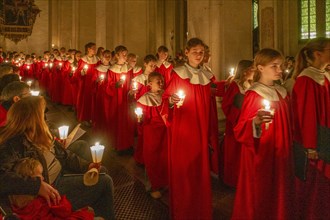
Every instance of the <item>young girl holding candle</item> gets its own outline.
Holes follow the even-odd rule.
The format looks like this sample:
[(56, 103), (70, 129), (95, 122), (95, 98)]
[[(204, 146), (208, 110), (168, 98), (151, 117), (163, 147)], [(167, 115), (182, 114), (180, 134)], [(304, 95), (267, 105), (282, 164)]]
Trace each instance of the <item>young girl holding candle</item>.
[[(156, 67), (156, 63), (157, 59), (154, 55), (147, 55), (144, 59), (144, 65), (145, 69), (143, 73), (133, 78), (132, 83), (131, 93), (133, 93), (135, 97), (136, 101), (137, 100), (143, 95), (150, 90), (150, 86), (148, 82), (148, 75), (154, 71)], [(139, 164), (144, 164), (143, 153), (143, 129), (142, 127), (138, 125), (137, 127), (138, 135), (138, 142), (134, 151), (134, 157), (135, 161)]]
[(209, 116), (210, 110), (211, 90), (210, 86), (213, 75), (210, 71), (201, 65), (203, 60), (205, 45), (202, 40), (195, 38), (191, 38), (187, 43), (185, 51), (188, 61), (185, 65), (175, 68), (172, 73), (172, 78), (167, 87), (163, 95), (163, 99), (164, 105), (170, 107), (163, 109), (162, 113), (163, 117), (168, 119), (170, 124), (169, 133), (169, 175), (170, 209), (172, 219), (212, 219), (212, 209), (208, 140)]
[(156, 66), (157, 64), (155, 71), (160, 73), (163, 75), (165, 82), (165, 86), (168, 84), (171, 78), (171, 74), (173, 67), (173, 65), (167, 61), (168, 57), (168, 48), (165, 46), (160, 46), (157, 51), (157, 56), (158, 60)]
[(231, 81), (225, 94), (223, 97), (222, 105), (221, 106), (226, 117), (226, 127), (224, 139), (223, 150), (224, 153), (223, 158), (224, 163), (223, 170), (223, 179), (224, 183), (232, 187), (236, 187), (239, 173), (241, 145), (234, 136), (234, 132), (233, 130), (238, 121), (242, 104), (244, 97), (245, 91), (250, 87), (252, 82), (253, 76), (252, 66), (253, 62), (249, 60), (241, 60), (237, 66), (235, 75), (232, 81)]
[(168, 185), (168, 163), (167, 130), (166, 126), (160, 114), (162, 108), (163, 78), (161, 74), (156, 72), (153, 72), (148, 75), (148, 84), (150, 87), (150, 91), (144, 94), (137, 102), (137, 106), (143, 108), (143, 120), (141, 124), (143, 131), (143, 135), (138, 137), (143, 139), (143, 155), (146, 172), (151, 185), (151, 190), (150, 195), (156, 199), (161, 197), (161, 193), (159, 190)]
[(234, 131), (237, 141), (241, 143), (241, 163), (236, 195), (232, 219), (291, 219), (292, 217), (289, 212), (292, 204), (293, 167), (292, 160), (292, 135), (290, 121), (290, 112), (289, 99), (286, 90), (281, 86), (273, 82), (282, 77), (282, 67), (283, 57), (279, 52), (273, 49), (263, 49), (257, 53), (254, 62), (254, 83), (245, 94), (240, 116)]
[(301, 165), (308, 169), (305, 175), (306, 181), (296, 178), (296, 199), (298, 219), (327, 219), (330, 215), (330, 202), (329, 198), (330, 192), (330, 170), (329, 157), (330, 119), (330, 73), (326, 71), (326, 66), (330, 64), (330, 38), (316, 38), (307, 43), (298, 53), (294, 75), (296, 81), (293, 88), (292, 99), (294, 122), (294, 137), (295, 145), (301, 150), (307, 152), (308, 163)]
[(106, 113), (107, 117), (107, 122), (109, 126), (110, 139), (115, 149), (120, 153), (130, 153), (131, 150), (134, 143), (134, 125), (135, 121), (132, 114), (133, 114), (130, 109), (129, 101), (127, 96), (131, 87), (132, 71), (130, 71), (126, 62), (128, 50), (125, 46), (120, 45), (115, 48), (116, 63), (110, 67), (108, 75), (108, 80), (106, 90), (106, 92), (109, 97), (108, 108)]

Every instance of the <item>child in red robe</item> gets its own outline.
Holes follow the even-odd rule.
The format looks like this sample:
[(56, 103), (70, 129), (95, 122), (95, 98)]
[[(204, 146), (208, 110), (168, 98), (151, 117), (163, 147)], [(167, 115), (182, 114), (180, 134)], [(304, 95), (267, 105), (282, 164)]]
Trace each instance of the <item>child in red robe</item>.
[(224, 162), (223, 173), (223, 179), (224, 183), (232, 187), (236, 187), (239, 173), (240, 161), (241, 144), (237, 141), (234, 135), (234, 128), (237, 124), (246, 90), (251, 86), (251, 82), (253, 78), (253, 74), (252, 67), (253, 62), (249, 60), (241, 60), (238, 64), (234, 78), (232, 79), (224, 96), (222, 102), (222, 108), (224, 113), (226, 117), (226, 127), (224, 139), (223, 151), (224, 153), (223, 158)]
[[(13, 211), (21, 220), (29, 220), (36, 219), (53, 220), (68, 219), (66, 220), (80, 219), (93, 220), (95, 215), (86, 209), (82, 209), (77, 211), (72, 211), (72, 207), (70, 203), (65, 196), (61, 196), (61, 198), (58, 204), (52, 204), (49, 206), (45, 198), (39, 196), (29, 195), (10, 195), (9, 197)], [(26, 158), (21, 160), (15, 165), (14, 170), (16, 174), (26, 177), (37, 177), (43, 179), (43, 167), (39, 161), (31, 158)]]
[[(315, 38), (306, 44), (300, 51), (297, 56), (294, 78), (296, 81), (293, 88), (292, 99), (294, 122), (294, 131), (295, 151), (296, 153), (296, 146), (299, 153), (299, 148), (307, 155), (306, 159), (307, 163), (302, 165), (306, 169), (305, 178), (301, 177), (301, 179), (296, 178), (296, 191), (297, 219), (329, 219), (330, 215), (330, 160), (329, 162), (330, 143), (330, 73), (326, 71), (326, 67), (330, 64), (330, 38)], [(301, 166), (295, 162), (296, 167)]]
[(168, 48), (165, 46), (160, 46), (157, 51), (157, 58), (158, 56), (157, 66), (155, 70), (155, 72), (158, 72), (162, 74), (164, 78), (165, 82), (165, 89), (168, 84), (171, 78), (171, 74), (173, 67), (173, 65), (167, 61), (168, 57)]
[(234, 129), (234, 133), (237, 141), (241, 143), (241, 163), (232, 219), (292, 219), (290, 212), (292, 208), (293, 163), (292, 158), (292, 130), (290, 122), (290, 111), (289, 98), (287, 92), (284, 87), (273, 83), (282, 77), (282, 69), (283, 57), (279, 52), (273, 49), (263, 49), (257, 53), (254, 62), (254, 83), (246, 93), (244, 99), (239, 119), (237, 124)]
[[(144, 59), (144, 65), (145, 69), (143, 73), (143, 74), (138, 75), (132, 79), (132, 84), (131, 93), (134, 94), (135, 99), (137, 100), (143, 95), (150, 90), (150, 87), (148, 83), (148, 75), (154, 71), (156, 67), (156, 63), (157, 59), (154, 55), (147, 55)], [(143, 129), (139, 124), (137, 127), (138, 137), (138, 141), (136, 147), (134, 151), (134, 157), (135, 161), (139, 164), (144, 164), (143, 153)]]
[(169, 106), (162, 111), (162, 116), (168, 119), (170, 124), (169, 133), (169, 178), (170, 210), (172, 219), (212, 219), (212, 205), (209, 158), (208, 139), (209, 118), (210, 110), (211, 90), (210, 86), (213, 75), (208, 69), (204, 68), (201, 64), (203, 60), (205, 45), (201, 39), (193, 38), (187, 42), (185, 53), (187, 57), (188, 61), (184, 66), (174, 68), (170, 82), (163, 95), (164, 106)]
[(168, 161), (167, 132), (166, 126), (160, 114), (162, 108), (163, 78), (161, 74), (156, 72), (148, 74), (148, 84), (151, 90), (138, 99), (137, 106), (142, 108), (143, 116), (143, 121), (140, 126), (143, 130), (143, 136), (138, 138), (143, 138), (143, 156), (146, 172), (151, 185), (151, 190), (150, 195), (156, 199), (161, 197), (160, 189), (167, 186), (168, 182)]
[(137, 64), (137, 60), (138, 56), (137, 55), (133, 53), (129, 53), (127, 56), (127, 63), (129, 67), (129, 69), (132, 69), (133, 77), (135, 77), (143, 73), (143, 69), (139, 66), (135, 65)]

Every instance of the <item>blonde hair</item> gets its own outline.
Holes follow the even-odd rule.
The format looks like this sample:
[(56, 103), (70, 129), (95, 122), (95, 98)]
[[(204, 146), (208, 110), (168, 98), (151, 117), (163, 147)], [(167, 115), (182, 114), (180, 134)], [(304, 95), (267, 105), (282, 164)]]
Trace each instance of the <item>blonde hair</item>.
[(296, 57), (295, 68), (293, 75), (293, 78), (296, 79), (302, 71), (302, 70), (306, 68), (315, 61), (314, 52), (317, 51), (323, 51), (330, 42), (329, 38), (320, 37), (311, 40), (300, 50)]
[(238, 84), (244, 88), (244, 82), (246, 81), (247, 77), (247, 76), (246, 72), (252, 69), (253, 63), (253, 61), (249, 60), (240, 60), (236, 68), (235, 75), (230, 81), (237, 80)]
[(23, 98), (17, 102), (12, 105), (7, 114), (7, 122), (4, 128), (0, 132), (0, 144), (2, 144), (14, 136), (23, 134), (38, 148), (43, 151), (43, 150), (50, 149), (52, 145), (52, 136), (46, 123), (44, 119), (44, 113), (46, 105), (45, 99), (41, 96), (31, 96)]
[(24, 158), (20, 160), (19, 160), (14, 167), (13, 171), (18, 174), (24, 177), (31, 177), (35, 175), (36, 174), (35, 172), (37, 167), (42, 165), (39, 161), (33, 158)]
[(255, 82), (259, 81), (261, 76), (261, 72), (257, 69), (258, 65), (264, 66), (268, 64), (277, 59), (281, 59), (284, 60), (284, 58), (282, 54), (278, 51), (274, 49), (268, 48), (264, 48), (257, 53), (254, 59), (253, 67), (254, 73), (253, 81)]

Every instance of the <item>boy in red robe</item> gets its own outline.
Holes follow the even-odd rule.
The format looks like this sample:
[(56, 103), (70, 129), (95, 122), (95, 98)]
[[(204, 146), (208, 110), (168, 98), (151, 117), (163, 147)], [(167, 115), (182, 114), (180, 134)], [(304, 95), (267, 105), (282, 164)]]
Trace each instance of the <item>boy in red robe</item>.
[(197, 38), (192, 38), (187, 43), (185, 53), (188, 59), (188, 63), (173, 70), (171, 80), (163, 95), (164, 105), (169, 106), (169, 109), (164, 108), (162, 113), (163, 117), (170, 119), (171, 114), (173, 116), (169, 130), (169, 181), (170, 203), (170, 210), (172, 219), (212, 219), (211, 189), (209, 160), (208, 137), (209, 120), (211, 93), (210, 89), (211, 79), (214, 75), (201, 65), (203, 58), (205, 47), (203, 41)]
[(165, 82), (165, 89), (168, 84), (171, 78), (171, 74), (173, 67), (173, 65), (167, 61), (168, 57), (168, 48), (165, 46), (160, 46), (157, 51), (157, 58), (158, 56), (157, 66), (155, 70), (155, 72), (158, 72), (162, 74), (164, 78)]

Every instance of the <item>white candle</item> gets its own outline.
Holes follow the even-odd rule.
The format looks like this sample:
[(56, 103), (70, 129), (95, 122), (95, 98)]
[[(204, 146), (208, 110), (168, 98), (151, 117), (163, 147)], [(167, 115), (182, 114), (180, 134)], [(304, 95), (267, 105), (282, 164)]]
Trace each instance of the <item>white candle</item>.
[(100, 163), (102, 160), (104, 149), (105, 147), (104, 146), (99, 144), (99, 142), (96, 142), (94, 146), (90, 147), (93, 161), (95, 163)]
[(137, 82), (133, 82), (132, 87), (133, 90), (137, 90), (138, 88)]
[(26, 82), (29, 87), (31, 87), (32, 83), (32, 81), (30, 80)]
[(40, 91), (36, 91), (32, 90), (30, 92), (32, 96), (39, 96)]
[(124, 81), (126, 80), (126, 75), (123, 75), (119, 78)]
[(176, 93), (177, 95), (180, 99), (180, 101), (176, 103), (177, 107), (178, 108), (179, 108), (183, 105), (183, 101), (184, 101), (186, 95), (185, 94), (183, 91), (184, 90), (180, 90)]
[[(273, 113), (270, 109), (270, 101), (269, 101), (265, 99), (263, 101), (264, 110), (269, 111), (272, 116)], [(270, 129), (269, 128), (269, 122), (266, 122), (265, 127), (266, 130)]]
[(138, 107), (135, 109), (135, 113), (137, 116), (138, 122), (140, 122), (143, 114), (143, 112), (142, 108)]
[(230, 68), (230, 76), (234, 76), (234, 68)]
[(60, 139), (61, 139), (63, 140), (67, 138), (68, 134), (69, 126), (64, 125), (58, 128), (59, 132)]
[(99, 79), (103, 81), (105, 79), (105, 75), (103, 74), (101, 74), (99, 78), (101, 78)]

